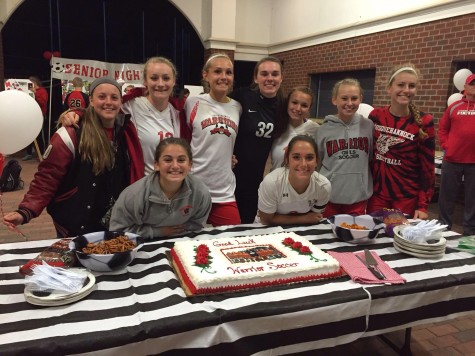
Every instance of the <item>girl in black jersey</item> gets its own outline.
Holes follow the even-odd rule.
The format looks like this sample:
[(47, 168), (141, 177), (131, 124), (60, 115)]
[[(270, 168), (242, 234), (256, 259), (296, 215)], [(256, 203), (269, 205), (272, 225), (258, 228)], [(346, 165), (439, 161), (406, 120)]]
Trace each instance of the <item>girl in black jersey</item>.
[(242, 107), (239, 129), (234, 149), (234, 153), (238, 161), (234, 169), (236, 180), (236, 188), (235, 195), (242, 223), (253, 223), (257, 211), (258, 191), (259, 185), (262, 180), (268, 156), (274, 139), (278, 138), (285, 130), (287, 125), (285, 117), (282, 113), (286, 108), (284, 96), (281, 87), (283, 77), (282, 72), (283, 67), (281, 61), (274, 57), (265, 57), (255, 65), (253, 85), (247, 88), (239, 88), (232, 93), (231, 97), (241, 103)]

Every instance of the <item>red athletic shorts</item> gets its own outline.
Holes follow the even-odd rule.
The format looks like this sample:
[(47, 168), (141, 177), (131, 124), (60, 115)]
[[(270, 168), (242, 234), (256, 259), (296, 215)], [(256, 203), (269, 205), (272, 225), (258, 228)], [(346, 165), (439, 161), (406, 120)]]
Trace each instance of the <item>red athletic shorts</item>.
[(232, 202), (220, 203), (212, 203), (212, 207), (208, 219), (207, 223), (214, 226), (233, 225), (240, 225), (241, 221), (236, 201)]
[(328, 202), (325, 208), (323, 215), (326, 218), (338, 214), (362, 215), (364, 215), (366, 211), (367, 200), (362, 201), (351, 204), (336, 204)]

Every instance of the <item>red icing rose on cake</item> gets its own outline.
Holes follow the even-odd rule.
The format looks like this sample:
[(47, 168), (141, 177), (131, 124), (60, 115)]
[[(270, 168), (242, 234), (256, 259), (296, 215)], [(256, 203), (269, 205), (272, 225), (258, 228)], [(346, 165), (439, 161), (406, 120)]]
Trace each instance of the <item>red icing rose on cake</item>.
[(207, 245), (203, 244), (200, 245), (194, 249), (196, 253), (195, 258), (195, 265), (202, 268), (201, 272), (205, 271), (209, 273), (217, 273), (214, 271), (209, 271), (210, 267), (211, 269), (212, 258), (210, 254), (210, 251)]
[(305, 255), (309, 255), (310, 259), (316, 261), (316, 262), (323, 261), (328, 261), (325, 259), (319, 259), (313, 256), (312, 252), (309, 247), (304, 245), (300, 242), (295, 242), (292, 238), (288, 237), (281, 241), (284, 245), (299, 253), (300, 254)]

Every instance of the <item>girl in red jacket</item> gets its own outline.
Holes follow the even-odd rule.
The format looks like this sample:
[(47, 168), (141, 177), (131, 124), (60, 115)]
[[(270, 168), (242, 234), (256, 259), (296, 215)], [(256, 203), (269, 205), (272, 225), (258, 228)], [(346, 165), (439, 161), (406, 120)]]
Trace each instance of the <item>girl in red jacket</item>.
[(3, 222), (7, 227), (14, 231), (17, 225), (26, 223), (41, 214), (42, 210), (46, 207), (54, 222), (58, 237), (67, 237), (97, 231), (108, 230), (108, 218), (114, 202), (125, 187), (142, 177), (144, 170), (142, 153), (135, 128), (130, 121), (130, 116), (118, 116), (122, 101), (120, 84), (108, 78), (99, 78), (92, 83), (90, 89), (90, 105), (85, 112), (81, 128), (77, 130), (72, 127), (62, 127), (54, 135), (27, 193), (16, 211), (5, 215)]

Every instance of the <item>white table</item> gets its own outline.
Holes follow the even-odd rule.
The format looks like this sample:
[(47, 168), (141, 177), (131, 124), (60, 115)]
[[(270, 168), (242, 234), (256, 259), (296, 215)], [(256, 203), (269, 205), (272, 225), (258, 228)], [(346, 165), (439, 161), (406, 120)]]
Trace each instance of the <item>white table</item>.
[[(250, 291), (203, 297), (186, 298), (166, 258), (165, 252), (173, 246), (173, 240), (149, 242), (140, 250), (136, 259), (126, 270), (110, 274), (98, 274), (96, 288), (88, 297), (74, 304), (49, 308), (33, 306), (24, 301), (22, 278), (17, 267), (35, 256), (54, 241), (35, 241), (0, 245), (0, 354), (89, 353), (96, 355), (137, 355), (171, 353), (176, 349), (194, 355), (206, 353), (227, 354), (270, 354), (283, 354), (327, 347), (348, 343), (360, 338), (427, 323), (453, 318), (475, 312), (475, 256), (449, 249), (441, 260), (423, 260), (399, 253), (392, 247), (392, 239), (384, 237), (371, 246), (385, 261), (408, 281), (405, 285), (360, 285), (345, 277), (290, 286), (271, 287)], [(334, 237), (327, 223), (313, 226), (287, 228), (306, 237), (324, 250), (342, 251), (357, 251), (364, 247), (343, 242)], [(280, 227), (267, 228), (257, 225), (242, 225), (234, 227), (207, 230), (197, 235), (198, 239), (270, 233), (284, 230)], [(448, 232), (446, 238), (456, 238), (455, 233)]]

